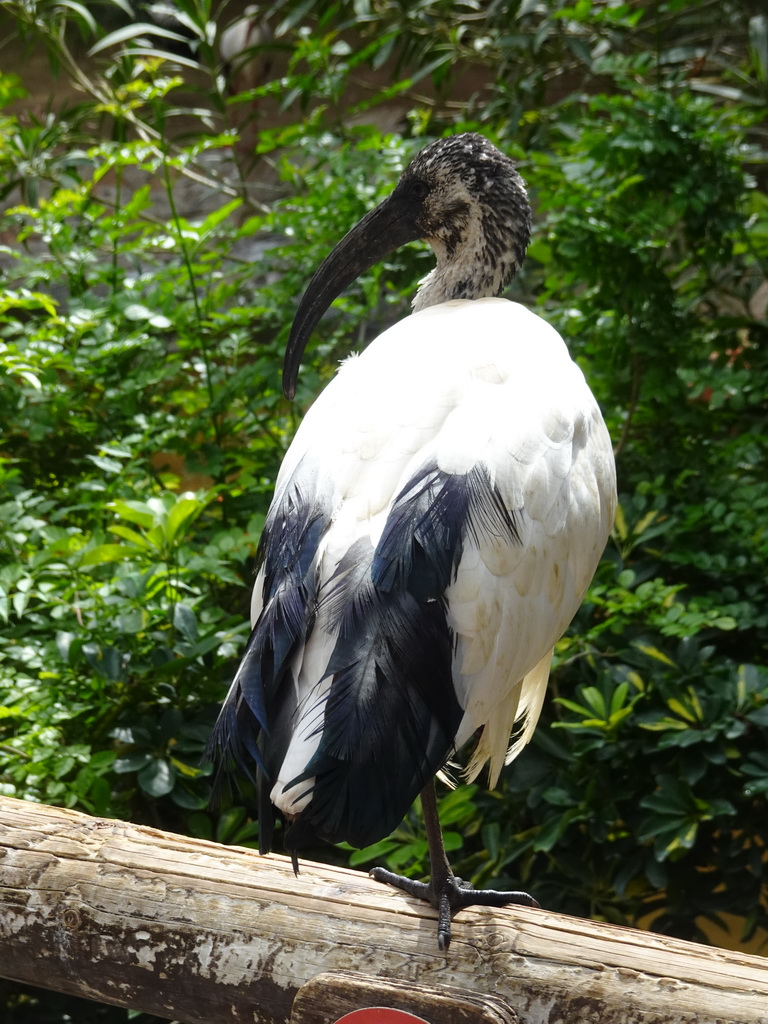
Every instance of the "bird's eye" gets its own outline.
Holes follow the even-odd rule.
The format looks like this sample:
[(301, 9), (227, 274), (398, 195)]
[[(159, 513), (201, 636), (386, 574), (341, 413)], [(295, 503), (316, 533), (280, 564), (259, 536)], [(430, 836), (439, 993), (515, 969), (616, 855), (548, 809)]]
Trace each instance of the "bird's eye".
[(426, 198), (429, 193), (430, 189), (426, 182), (417, 178), (411, 184), (409, 190), (409, 196), (420, 201)]

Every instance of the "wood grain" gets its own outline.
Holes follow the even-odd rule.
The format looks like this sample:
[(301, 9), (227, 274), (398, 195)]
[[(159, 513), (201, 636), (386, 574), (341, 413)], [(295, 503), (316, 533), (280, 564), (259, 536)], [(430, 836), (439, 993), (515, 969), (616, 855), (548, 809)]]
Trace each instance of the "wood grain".
[(309, 1024), (307, 994), (322, 975), (355, 976), (369, 986), (368, 1000), (395, 981), (415, 995), (426, 986), (439, 992), (492, 998), (497, 1012), (530, 1024), (768, 1024), (768, 960), (609, 925), (526, 908), (474, 909), (462, 912), (455, 921), (453, 942), (447, 955), (437, 951), (434, 911), (351, 870), (306, 863), (296, 879), (287, 858), (201, 841), (119, 821), (96, 819), (79, 813), (0, 797), (0, 976), (149, 1012), (191, 1024), (215, 1023), (288, 1024), (296, 1002), (296, 1022)]

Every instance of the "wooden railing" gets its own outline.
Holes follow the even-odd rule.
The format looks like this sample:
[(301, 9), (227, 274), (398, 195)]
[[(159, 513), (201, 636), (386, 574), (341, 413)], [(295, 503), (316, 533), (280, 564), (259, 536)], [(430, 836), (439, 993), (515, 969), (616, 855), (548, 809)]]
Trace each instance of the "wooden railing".
[(287, 858), (192, 839), (120, 821), (98, 819), (67, 810), (0, 797), (0, 977), (152, 1013), (189, 1024), (331, 1024), (350, 1010), (366, 1006), (389, 1006), (411, 1011), (432, 1024), (701, 1024), (768, 1024), (768, 959), (716, 949), (635, 930), (524, 908), (464, 910), (456, 919), (450, 951), (438, 952), (433, 911), (355, 871), (306, 863), (296, 878)]

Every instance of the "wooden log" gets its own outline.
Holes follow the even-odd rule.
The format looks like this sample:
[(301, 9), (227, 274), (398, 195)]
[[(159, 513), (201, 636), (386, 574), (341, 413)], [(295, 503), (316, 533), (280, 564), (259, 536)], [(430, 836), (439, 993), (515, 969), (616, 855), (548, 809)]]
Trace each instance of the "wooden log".
[[(456, 917), (450, 951), (438, 952), (434, 911), (356, 871), (306, 863), (296, 879), (286, 858), (184, 837), (114, 820), (102, 820), (67, 810), (0, 798), (0, 975), (10, 979), (157, 1014), (190, 1024), (256, 1022), (263, 1024), (328, 1024), (356, 1003), (411, 1008), (433, 1024), (486, 1021), (496, 1024), (678, 1024), (768, 1024), (768, 960), (528, 908), (470, 909)], [(462, 998), (464, 1015), (444, 1009)], [(435, 1012), (426, 1016), (424, 993)]]

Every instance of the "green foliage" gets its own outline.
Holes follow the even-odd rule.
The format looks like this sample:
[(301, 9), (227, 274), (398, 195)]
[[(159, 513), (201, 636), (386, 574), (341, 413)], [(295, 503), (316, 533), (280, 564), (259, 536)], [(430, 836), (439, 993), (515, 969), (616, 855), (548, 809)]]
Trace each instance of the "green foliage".
[[(480, 129), (518, 157), (535, 202), (537, 227), (525, 269), (509, 294), (535, 306), (562, 331), (600, 400), (617, 446), (621, 499), (614, 537), (573, 627), (556, 651), (551, 699), (531, 747), (504, 772), (497, 792), (463, 785), (440, 800), (446, 840), (459, 873), (478, 884), (527, 885), (551, 908), (700, 938), (702, 922), (727, 911), (743, 916), (745, 936), (768, 924), (764, 871), (768, 790), (768, 531), (768, 370), (765, 321), (768, 203), (754, 182), (764, 168), (765, 18), (743, 19), (737, 0), (711, 11), (694, 4), (520, 4), (278, 3), (270, 8), (273, 39), (256, 49), (281, 69), (241, 95), (229, 96), (216, 48), (221, 29), (209, 0), (176, 0), (190, 46), (139, 18), (126, 2), (98, 5), (22, 0), (4, 5), (21, 39), (46, 45), (54, 65), (87, 97), (46, 113), (16, 113), (25, 82), (0, 76), (0, 194), (3, 198), (0, 319), (0, 792), (144, 821), (227, 842), (253, 843), (256, 831), (245, 791), (229, 809), (208, 811), (209, 775), (199, 757), (245, 638), (253, 559), (277, 469), (300, 415), (280, 395), (279, 370), (292, 312), (309, 273), (354, 221), (383, 196), (412, 153), (441, 131)], [(341, 298), (319, 328), (300, 377), (298, 406), (309, 404), (340, 359), (406, 311), (414, 283), (431, 266), (418, 245), (391, 257)], [(313, 855), (426, 872), (426, 848), (416, 807), (394, 834), (367, 851), (313, 850)], [(393, 102), (409, 110), (398, 133), (370, 123)], [(36, 1019), (27, 995), (9, 997), (14, 1023)], [(457, 100), (462, 71), (474, 84)]]

